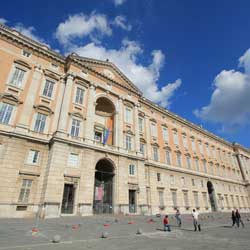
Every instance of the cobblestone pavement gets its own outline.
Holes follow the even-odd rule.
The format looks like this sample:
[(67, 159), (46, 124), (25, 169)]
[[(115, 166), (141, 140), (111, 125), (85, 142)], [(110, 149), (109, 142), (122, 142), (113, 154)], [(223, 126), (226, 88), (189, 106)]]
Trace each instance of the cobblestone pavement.
[[(207, 215), (201, 216), (202, 232), (193, 232), (192, 220), (191, 215), (183, 216), (183, 223), (182, 228), (178, 228), (174, 217), (170, 215), (170, 222), (172, 225), (172, 232), (164, 232), (162, 229), (162, 218), (154, 216), (150, 217), (146, 216), (104, 216), (82, 217), (66, 217), (55, 219), (42, 220), (26, 219), (0, 219), (0, 250), (8, 249), (33, 250), (41, 250), (45, 249), (52, 250), (66, 249), (75, 250), (96, 249), (123, 250), (134, 249), (153, 250), (169, 249), (173, 250), (182, 249), (188, 250), (189, 249), (229, 249), (250, 250), (250, 216), (244, 215), (245, 228), (232, 228), (229, 214), (225, 215), (217, 214), (215, 215)], [(60, 235), (61, 239), (60, 243), (52, 243), (52, 240), (55, 235)], [(101, 238), (103, 233), (107, 234), (107, 238)], [(137, 234), (138, 229), (142, 230), (142, 234)]]

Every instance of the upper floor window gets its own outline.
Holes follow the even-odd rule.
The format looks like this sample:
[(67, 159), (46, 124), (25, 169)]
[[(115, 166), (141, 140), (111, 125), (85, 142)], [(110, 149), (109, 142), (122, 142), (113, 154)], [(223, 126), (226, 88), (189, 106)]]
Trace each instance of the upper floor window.
[(23, 179), (21, 188), (19, 196), (18, 201), (19, 202), (27, 203), (29, 199), (30, 191), (32, 183), (32, 180), (27, 179)]
[(129, 167), (129, 175), (135, 175), (135, 165), (134, 164), (130, 164)]
[(36, 132), (40, 132), (43, 133), (45, 128), (46, 121), (47, 115), (41, 114), (42, 113), (37, 113), (35, 124), (34, 129)]
[(9, 124), (12, 112), (13, 112), (14, 107), (15, 106), (10, 104), (4, 103), (0, 103), (0, 123), (5, 124)]
[(175, 179), (173, 175), (170, 175), (170, 184), (173, 185), (175, 184)]
[(210, 151), (209, 146), (210, 145), (206, 144), (206, 152), (207, 156), (210, 156)]
[(202, 155), (203, 153), (203, 147), (202, 142), (199, 142), (199, 150)]
[(159, 173), (157, 173), (157, 181), (160, 182), (161, 180), (161, 174)]
[(196, 152), (195, 139), (193, 137), (191, 140), (192, 151), (195, 152)]
[(187, 139), (186, 135), (183, 135), (183, 144), (184, 148), (186, 148), (187, 150), (188, 146)]
[(169, 150), (166, 150), (166, 163), (169, 165), (171, 165), (171, 154)]
[(42, 95), (47, 97), (51, 98), (52, 96), (54, 85), (55, 83), (54, 82), (47, 79), (44, 86), (43, 93)]
[(151, 123), (151, 136), (156, 137), (157, 137), (157, 128), (155, 123)]
[(206, 162), (207, 161), (203, 160), (203, 164), (204, 172), (207, 173), (207, 167)]
[(163, 139), (165, 142), (169, 141), (169, 139), (168, 128), (164, 127), (162, 127)]
[(72, 118), (74, 119), (72, 119), (71, 132), (71, 136), (76, 137), (80, 136), (79, 135), (80, 129), (80, 120)]
[(140, 117), (138, 118), (139, 128), (139, 132), (142, 133), (143, 133), (144, 129), (144, 119)]
[(200, 170), (199, 163), (199, 159), (195, 159), (196, 169), (199, 173)]
[(39, 151), (37, 150), (30, 150), (28, 154), (27, 161), (28, 164), (34, 164), (34, 165), (38, 163), (39, 157)]
[(84, 91), (85, 93), (84, 89), (83, 89), (79, 87), (78, 86), (76, 90), (75, 103), (79, 104), (83, 104), (84, 96)]
[(125, 138), (125, 148), (128, 150), (132, 150), (132, 137), (130, 135), (126, 135)]
[(145, 152), (145, 144), (141, 142), (140, 143), (140, 154), (141, 152), (144, 156)]
[(174, 136), (174, 143), (175, 145), (179, 145), (179, 142), (178, 135), (177, 131), (174, 131), (173, 138)]
[(188, 169), (191, 169), (191, 160), (190, 156), (187, 155), (186, 158), (187, 165)]
[(128, 107), (125, 107), (125, 122), (128, 123), (132, 124), (133, 119), (132, 118), (132, 109)]
[(158, 161), (158, 148), (157, 147), (153, 147), (153, 157), (154, 161)]
[(28, 58), (31, 57), (32, 54), (29, 52), (25, 50), (23, 50), (22, 53), (22, 55)]
[(185, 178), (186, 177), (181, 177), (181, 185), (184, 186), (186, 185)]
[(23, 84), (24, 78), (26, 71), (16, 66), (15, 66), (12, 76), (11, 76), (9, 84), (10, 84), (17, 87), (21, 87)]
[(177, 164), (180, 168), (182, 165), (181, 157), (181, 153), (177, 152), (176, 154)]
[(79, 156), (79, 155), (74, 153), (70, 153), (69, 156), (68, 161), (68, 165), (72, 167), (77, 167), (78, 166)]

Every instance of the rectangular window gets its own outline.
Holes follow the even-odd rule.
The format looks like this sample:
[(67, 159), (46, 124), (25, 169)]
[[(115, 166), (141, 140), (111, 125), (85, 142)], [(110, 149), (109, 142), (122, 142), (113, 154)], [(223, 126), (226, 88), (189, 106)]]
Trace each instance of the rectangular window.
[(162, 207), (164, 206), (164, 194), (163, 190), (158, 190), (159, 200), (159, 206)]
[(208, 208), (208, 202), (207, 193), (205, 192), (202, 193), (203, 201), (205, 208)]
[(31, 186), (32, 184), (32, 180), (27, 179), (23, 179), (21, 188), (18, 200), (18, 202), (27, 203), (29, 198)]
[(199, 165), (199, 160), (197, 159), (195, 159), (196, 169), (199, 173), (200, 170)]
[(175, 184), (175, 179), (173, 175), (170, 175), (170, 184), (173, 185)]
[(177, 192), (174, 190), (171, 191), (172, 197), (173, 207), (176, 208), (177, 206)]
[(127, 150), (132, 150), (132, 140), (131, 136), (127, 135), (125, 137), (125, 146)]
[(10, 84), (17, 87), (21, 87), (23, 83), (24, 78), (26, 71), (17, 67), (15, 67), (14, 71), (11, 77)]
[(185, 178), (186, 177), (181, 177), (181, 185), (184, 186), (186, 185)]
[(125, 110), (125, 122), (128, 123), (132, 124), (132, 110), (130, 108), (126, 107)]
[(158, 148), (157, 147), (153, 147), (153, 157), (154, 161), (158, 161)]
[(161, 174), (159, 173), (157, 173), (157, 181), (160, 182), (161, 180)]
[(76, 90), (75, 103), (79, 104), (83, 104), (84, 96), (84, 91), (85, 93), (84, 89), (83, 89), (79, 87), (78, 86)]
[(5, 124), (9, 124), (12, 112), (13, 112), (14, 106), (6, 103), (0, 103), (0, 123)]
[(71, 132), (72, 133), (70, 133), (72, 137), (77, 137), (79, 136), (80, 128), (80, 120), (74, 119), (72, 119)]
[(193, 137), (191, 140), (192, 151), (195, 152), (196, 152), (195, 139)]
[(51, 98), (52, 96), (54, 85), (55, 83), (54, 82), (47, 79), (45, 83), (44, 89), (43, 90), (43, 94), (41, 95)]
[(203, 154), (203, 147), (202, 142), (199, 142), (199, 148), (200, 154)]
[(145, 144), (144, 143), (140, 143), (140, 154), (141, 152), (144, 156), (145, 152)]
[(129, 167), (129, 175), (135, 175), (135, 165), (134, 164), (130, 164)]
[(183, 191), (184, 204), (186, 208), (189, 208), (189, 204), (188, 193), (187, 191)]
[(174, 131), (173, 135), (174, 139), (174, 143), (175, 145), (179, 145), (178, 135), (177, 131)]
[(194, 200), (196, 208), (199, 208), (199, 201), (198, 192), (193, 192)]
[(95, 141), (101, 143), (103, 142), (103, 131), (95, 130), (94, 135)]
[(39, 151), (35, 150), (30, 150), (28, 154), (27, 161), (28, 164), (34, 164), (34, 165), (38, 163), (39, 157)]
[(138, 121), (139, 127), (139, 132), (142, 133), (143, 133), (144, 129), (144, 119), (140, 117), (139, 117)]
[(206, 144), (206, 152), (207, 156), (210, 156), (210, 151), (209, 146), (210, 145)]
[(196, 180), (192, 179), (192, 186), (195, 186), (195, 181)]
[(156, 137), (157, 137), (157, 131), (156, 124), (155, 123), (151, 123), (151, 136)]
[(34, 131), (42, 133), (44, 132), (46, 120), (47, 116), (43, 114), (39, 113), (37, 113), (35, 124), (34, 129)]
[(213, 163), (211, 161), (209, 165), (210, 167), (210, 174), (213, 175), (214, 174)]
[(74, 153), (70, 153), (69, 156), (68, 161), (68, 165), (72, 167), (77, 167), (78, 166), (79, 156), (79, 155)]
[(166, 163), (169, 165), (171, 165), (171, 152), (167, 150), (166, 151)]
[(206, 162), (207, 161), (203, 160), (203, 164), (204, 172), (207, 173), (207, 167)]
[(181, 155), (178, 151), (176, 154), (177, 164), (177, 166), (181, 167), (182, 166)]
[(191, 161), (190, 156), (186, 156), (186, 160), (188, 169), (191, 169)]
[(23, 50), (22, 53), (22, 55), (28, 58), (31, 57), (31, 53), (25, 50)]
[(169, 140), (168, 128), (164, 127), (162, 127), (163, 139), (165, 142), (168, 142)]
[(201, 182), (201, 188), (204, 188), (204, 183), (202, 179)]
[(184, 148), (186, 148), (187, 150), (188, 146), (187, 139), (186, 135), (183, 135), (183, 144)]
[(226, 205), (229, 210), (230, 207), (228, 197), (229, 196), (225, 195), (225, 199)]

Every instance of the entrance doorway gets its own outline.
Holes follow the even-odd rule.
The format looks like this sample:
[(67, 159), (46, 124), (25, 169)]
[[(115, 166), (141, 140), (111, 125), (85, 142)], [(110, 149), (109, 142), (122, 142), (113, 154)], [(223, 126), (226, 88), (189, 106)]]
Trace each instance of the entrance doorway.
[(62, 203), (61, 212), (63, 214), (73, 214), (74, 210), (74, 203), (75, 193), (75, 189), (73, 184), (65, 184), (64, 186), (64, 190)]
[(129, 213), (136, 213), (136, 190), (129, 190)]
[(105, 159), (103, 159), (98, 162), (96, 166), (95, 179), (94, 193), (93, 206), (93, 212), (96, 214), (107, 214), (113, 213), (113, 186), (114, 168), (112, 164), (109, 160)]
[(212, 210), (212, 211), (216, 211), (218, 210), (217, 208), (217, 204), (216, 200), (215, 191), (213, 185), (211, 181), (209, 181), (207, 182), (207, 186), (209, 197), (210, 202)]

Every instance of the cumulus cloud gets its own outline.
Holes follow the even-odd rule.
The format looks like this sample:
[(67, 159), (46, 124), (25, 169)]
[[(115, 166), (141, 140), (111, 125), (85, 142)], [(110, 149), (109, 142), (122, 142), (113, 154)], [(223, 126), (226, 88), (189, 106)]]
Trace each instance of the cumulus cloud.
[(167, 108), (170, 104), (170, 99), (176, 90), (181, 84), (181, 80), (177, 79), (175, 82), (166, 84), (162, 87), (158, 89), (157, 83), (160, 75), (160, 71), (163, 66), (165, 61), (165, 57), (161, 50), (156, 50), (152, 51), (152, 62), (148, 65), (144, 65), (139, 62), (139, 57), (143, 52), (141, 45), (137, 42), (124, 39), (120, 48), (118, 49), (107, 49), (101, 45), (97, 45), (93, 42), (88, 44), (84, 46), (77, 46), (71, 47), (71, 51), (73, 51), (82, 56), (104, 60), (108, 59), (116, 65), (130, 80), (136, 84), (138, 88), (142, 90), (145, 96), (154, 102), (158, 103)]
[(94, 12), (93, 12), (89, 15), (87, 15), (83, 13), (76, 14), (74, 15), (70, 15), (66, 21), (59, 24), (56, 31), (55, 35), (59, 42), (64, 45), (67, 46), (76, 38), (82, 38), (88, 36), (90, 36), (93, 40), (97, 40), (97, 38), (105, 35), (109, 36), (112, 34), (112, 30), (106, 16), (103, 14), (98, 14)]
[(127, 31), (130, 31), (132, 29), (132, 25), (127, 23), (127, 21), (126, 17), (122, 15), (119, 15), (115, 17), (113, 24), (118, 27)]
[(117, 6), (122, 5), (126, 0), (113, 0), (116, 7)]
[(7, 22), (7, 20), (3, 18), (0, 18), (0, 24), (6, 24)]
[(222, 124), (222, 129), (225, 131), (230, 131), (237, 128), (250, 124), (250, 49), (248, 49), (243, 56), (239, 58), (239, 65), (244, 68), (244, 72), (233, 70), (224, 70), (217, 75), (214, 80), (213, 84), (215, 88), (212, 94), (210, 102), (208, 105), (203, 107), (199, 110), (195, 110), (194, 112), (196, 116), (204, 120)]

